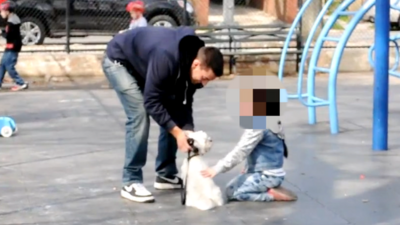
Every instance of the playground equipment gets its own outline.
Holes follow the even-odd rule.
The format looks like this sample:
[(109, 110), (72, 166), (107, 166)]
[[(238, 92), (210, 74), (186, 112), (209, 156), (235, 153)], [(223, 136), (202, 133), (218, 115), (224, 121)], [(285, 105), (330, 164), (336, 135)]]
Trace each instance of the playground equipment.
[(8, 117), (0, 117), (0, 136), (5, 137), (7, 138), (12, 136), (13, 134), (17, 133), (18, 130), (15, 122), (12, 118)]
[[(339, 5), (324, 23), (324, 25), (314, 44), (309, 61), (307, 73), (307, 81), (306, 92), (303, 93), (303, 79), (306, 63), (312, 42), (320, 24), (334, 1), (335, 0), (328, 0), (317, 17), (304, 44), (301, 60), (299, 68), (297, 94), (289, 94), (289, 99), (297, 98), (302, 104), (308, 108), (308, 115), (309, 124), (316, 124), (316, 107), (327, 106), (329, 107), (330, 130), (332, 134), (338, 134), (339, 128), (336, 95), (336, 87), (338, 71), (342, 56), (347, 43), (354, 29), (368, 11), (375, 5), (377, 10), (376, 17), (376, 23), (380, 25), (376, 29), (376, 42), (379, 43), (379, 51), (385, 51), (385, 39), (385, 35), (378, 32), (385, 32), (389, 33), (388, 29), (389, 25), (389, 1), (377, 0), (367, 0), (358, 11), (352, 12), (347, 11), (348, 7), (356, 0), (344, 0)], [(283, 53), (281, 56), (278, 77), (283, 80), (284, 68), (288, 49), (291, 41), (290, 37), (293, 35), (303, 15), (313, 0), (306, 0), (303, 4), (296, 17), (291, 27), (283, 48)], [(318, 67), (318, 60), (323, 46), (325, 42), (336, 42), (336, 45), (332, 60), (329, 68)], [(329, 76), (327, 99), (323, 99), (315, 96), (315, 76), (317, 72), (327, 73)], [(329, 32), (332, 28), (340, 16), (348, 16), (351, 15), (351, 19), (340, 37), (335, 37), (329, 36)], [(385, 75), (384, 66), (381, 65), (379, 70), (375, 70), (377, 80), (379, 73), (379, 79)], [(383, 96), (385, 91), (387, 92), (386, 82), (380, 82), (379, 85), (383, 91), (381, 90), (380, 96)], [(388, 60), (381, 60), (378, 64), (385, 64)], [(381, 23), (388, 24), (381, 27)], [(378, 46), (375, 53), (378, 54)], [(388, 101), (383, 97), (382, 101)], [(385, 56), (386, 52), (380, 55)], [(383, 116), (379, 119), (386, 119)], [(385, 104), (380, 106), (384, 108)]]

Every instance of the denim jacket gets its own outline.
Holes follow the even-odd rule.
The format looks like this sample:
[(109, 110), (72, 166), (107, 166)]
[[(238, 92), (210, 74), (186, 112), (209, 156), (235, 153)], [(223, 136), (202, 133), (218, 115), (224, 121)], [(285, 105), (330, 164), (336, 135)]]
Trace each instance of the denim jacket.
[(262, 134), (263, 138), (256, 146), (247, 158), (246, 162), (247, 164), (247, 173), (260, 172), (264, 172), (264, 171), (280, 169), (283, 167), (284, 153), (284, 149), (283, 140), (269, 130), (264, 130)]
[(271, 130), (253, 130), (249, 129), (245, 130), (239, 142), (233, 150), (229, 153), (213, 167), (216, 173), (221, 173), (226, 172), (246, 159), (247, 173), (262, 172), (271, 175), (282, 176), (286, 175), (283, 169), (284, 147), (283, 135), (274, 134)]

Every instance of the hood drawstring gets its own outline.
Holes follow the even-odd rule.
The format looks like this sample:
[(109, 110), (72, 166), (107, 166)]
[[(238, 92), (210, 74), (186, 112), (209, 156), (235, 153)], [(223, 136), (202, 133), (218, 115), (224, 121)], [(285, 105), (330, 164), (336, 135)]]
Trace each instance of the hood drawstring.
[[(187, 80), (185, 84), (185, 86), (184, 99), (183, 104), (186, 105), (187, 99), (188, 82)], [(181, 74), (179, 69), (177, 80), (176, 78), (176, 80), (175, 84), (177, 83), (179, 78), (180, 78)]]
[(187, 96), (188, 82), (189, 81), (186, 81), (186, 85), (185, 89), (184, 98), (183, 104), (186, 105), (186, 102), (187, 98), (186, 100)]

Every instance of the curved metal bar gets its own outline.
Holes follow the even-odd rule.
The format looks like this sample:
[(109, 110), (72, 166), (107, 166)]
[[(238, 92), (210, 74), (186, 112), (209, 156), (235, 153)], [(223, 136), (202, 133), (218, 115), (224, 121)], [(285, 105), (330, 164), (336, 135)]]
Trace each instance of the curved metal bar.
[[(329, 32), (336, 22), (340, 15), (340, 13), (347, 11), (345, 10), (356, 0), (346, 0), (341, 3), (331, 15), (326, 22), (318, 37), (314, 46), (314, 50), (311, 57), (309, 64), (307, 84), (307, 96), (315, 96), (315, 78), (318, 61), (325, 39), (329, 34)], [(316, 124), (316, 106), (314, 101), (312, 98), (308, 98), (306, 103), (303, 99), (299, 98), (300, 102), (304, 105), (308, 107), (309, 124)]]
[(397, 10), (399, 10), (400, 12), (400, 6), (398, 6), (400, 2), (400, 0), (397, 0), (393, 3), (391, 3), (391, 8)]
[[(301, 8), (297, 14), (290, 28), (283, 46), (282, 53), (280, 59), (278, 74), (279, 79), (282, 80), (283, 78), (284, 71), (284, 67), (286, 62), (286, 58), (289, 46), (293, 35), (303, 15), (309, 6), (314, 0), (306, 0), (308, 1), (304, 2)], [(292, 94), (288, 96), (290, 99), (297, 98), (299, 97), (297, 95)], [(300, 94), (301, 97), (304, 94)]]
[[(313, 39), (314, 36), (324, 16), (334, 1), (335, 0), (328, 0), (318, 15), (310, 31), (310, 33), (305, 43), (304, 48), (302, 55), (301, 60), (299, 67), (298, 80), (298, 90), (297, 95), (299, 99), (303, 104), (304, 105), (309, 106), (303, 99), (301, 96), (302, 95), (303, 87), (303, 79), (305, 66), (309, 49), (310, 49)], [(305, 96), (310, 97), (316, 97), (314, 96), (309, 96), (308, 94)], [(314, 105), (312, 106), (316, 106), (318, 105)]]
[(376, 0), (368, 0), (357, 12), (353, 17), (349, 23), (341, 37), (340, 41), (337, 45), (332, 59), (331, 68), (329, 75), (328, 92), (329, 110), (331, 133), (336, 134), (339, 132), (338, 115), (337, 111), (336, 92), (337, 76), (339, 68), (340, 63), (342, 58), (343, 52), (350, 37), (358, 23), (362, 20), (363, 16), (374, 6)]
[[(400, 39), (400, 35), (397, 35), (390, 38), (390, 41), (394, 43), (395, 47), (395, 61), (393, 67), (389, 70), (389, 74), (393, 76), (400, 77), (400, 73), (398, 72), (397, 71), (399, 66), (400, 56), (400, 52), (399, 45), (396, 41)], [(373, 57), (374, 49), (375, 51), (375, 46), (374, 44), (369, 48), (368, 59), (370, 64), (373, 69), (375, 66), (375, 61)]]

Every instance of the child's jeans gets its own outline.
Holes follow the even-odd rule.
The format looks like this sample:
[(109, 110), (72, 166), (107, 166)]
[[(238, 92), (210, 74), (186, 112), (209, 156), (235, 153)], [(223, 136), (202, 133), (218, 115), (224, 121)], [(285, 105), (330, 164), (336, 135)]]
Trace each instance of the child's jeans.
[(248, 173), (239, 175), (229, 182), (226, 189), (226, 193), (228, 201), (234, 200), (239, 201), (253, 201), (268, 202), (274, 200), (272, 196), (266, 192), (269, 190), (267, 189), (279, 187), (283, 181), (285, 177), (281, 177), (266, 175), (260, 172), (255, 173)]
[(2, 83), (6, 72), (7, 71), (10, 76), (14, 81), (17, 85), (22, 85), (25, 83), (18, 73), (15, 68), (15, 66), (17, 63), (18, 57), (18, 53), (13, 51), (5, 51), (2, 57), (0, 64), (0, 87)]

